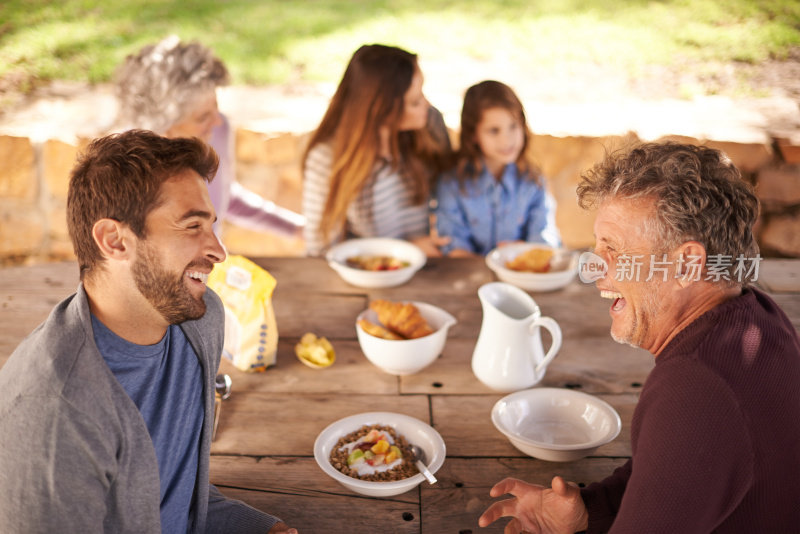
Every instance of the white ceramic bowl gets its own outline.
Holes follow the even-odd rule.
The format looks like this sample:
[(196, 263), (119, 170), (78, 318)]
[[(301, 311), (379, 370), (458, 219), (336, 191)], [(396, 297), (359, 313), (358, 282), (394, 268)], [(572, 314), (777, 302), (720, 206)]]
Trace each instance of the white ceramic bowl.
[(397, 481), (380, 482), (360, 480), (343, 474), (330, 463), (330, 454), (340, 438), (367, 425), (377, 424), (390, 427), (405, 438), (410, 445), (416, 445), (424, 451), (430, 472), (435, 473), (443, 464), (447, 453), (444, 441), (439, 433), (429, 425), (415, 418), (401, 414), (389, 412), (369, 412), (349, 416), (332, 423), (319, 434), (314, 444), (314, 457), (321, 469), (328, 475), (352, 491), (360, 494), (378, 497), (385, 497), (401, 494), (414, 488), (426, 479), (419, 473), (411, 477)]
[[(564, 249), (557, 249), (541, 243), (512, 243), (492, 250), (486, 257), (486, 264), (497, 276), (500, 280), (509, 283), (526, 290), (535, 291), (551, 291), (562, 288), (571, 282), (578, 272), (578, 262), (579, 256), (577, 252)], [(507, 268), (506, 264), (520, 254), (532, 248), (542, 248), (554, 250), (554, 255), (551, 261), (551, 270), (544, 273), (525, 272), (517, 271)]]
[(357, 337), (362, 350), (369, 361), (387, 373), (395, 375), (407, 375), (415, 373), (430, 365), (441, 353), (446, 341), (448, 329), (456, 323), (456, 319), (445, 310), (423, 302), (412, 301), (434, 331), (431, 335), (414, 339), (404, 340), (389, 340), (373, 336), (367, 333), (358, 323), (362, 318), (376, 324), (381, 324), (376, 313), (370, 309), (365, 310), (358, 315), (356, 322)]
[(494, 405), (491, 415), (492, 421), (497, 429), (506, 436), (515, 447), (526, 454), (547, 461), (560, 462), (577, 460), (591, 454), (600, 446), (610, 442), (617, 437), (621, 429), (621, 420), (615, 409), (607, 403), (591, 395), (567, 389), (551, 388), (534, 388), (513, 393), (501, 399)]
[[(327, 252), (325, 257), (329, 265), (347, 282), (357, 287), (374, 288), (392, 287), (400, 285), (411, 279), (416, 272), (426, 264), (426, 257), (423, 251), (415, 245), (407, 241), (390, 238), (360, 238), (342, 242), (330, 248)], [(347, 259), (356, 256), (388, 256), (410, 263), (407, 267), (394, 270), (378, 271), (369, 271), (348, 266)]]

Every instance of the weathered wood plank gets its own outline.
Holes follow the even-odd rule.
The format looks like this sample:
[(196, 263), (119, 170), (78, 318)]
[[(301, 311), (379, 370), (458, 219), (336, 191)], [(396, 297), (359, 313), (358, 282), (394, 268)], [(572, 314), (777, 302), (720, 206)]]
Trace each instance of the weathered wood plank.
[[(608, 334), (600, 338), (569, 337), (564, 339), (561, 350), (553, 362), (549, 365), (544, 378), (539, 385), (549, 387), (572, 387), (588, 393), (637, 393), (654, 365), (654, 358), (650, 353), (614, 342)], [(400, 377), (400, 389), (401, 393), (428, 394), (492, 394), (497, 393), (483, 385), (473, 374), (470, 364), (477, 339), (448, 339), (441, 356), (428, 367), (413, 375)]]
[(331, 340), (336, 352), (336, 360), (330, 367), (319, 369), (311, 368), (299, 362), (294, 351), (297, 338), (290, 340), (281, 339), (278, 345), (277, 364), (260, 373), (249, 373), (238, 370), (229, 360), (223, 357), (219, 371), (230, 375), (233, 383), (232, 390), (235, 395), (239, 391), (294, 394), (298, 392), (307, 393), (368, 394), (383, 395), (399, 393), (398, 378), (382, 371), (367, 360), (356, 341)]
[(336, 534), (389, 532), (399, 534), (417, 534), (421, 533), (419, 505), (401, 502), (388, 498), (380, 499), (363, 496), (359, 497), (321, 494), (311, 495), (276, 492), (268, 492), (221, 487), (220, 490), (228, 497), (240, 500), (258, 509), (283, 519), (288, 525), (296, 528), (303, 534)]
[[(494, 456), (509, 457), (526, 456), (511, 444), (504, 435), (495, 428), (491, 420), (491, 411), (494, 405), (504, 395), (442, 396), (433, 396), (431, 402), (433, 417), (433, 425), (442, 436), (446, 444), (448, 457), (490, 457)], [(620, 435), (612, 442), (599, 448), (593, 456), (630, 456), (630, 424), (638, 396), (630, 394), (597, 395), (597, 397), (611, 404), (619, 414), (622, 421), (622, 429)]]
[(355, 339), (356, 335), (355, 323), (357, 315), (367, 308), (368, 302), (366, 295), (350, 294), (325, 294), (288, 290), (281, 292), (276, 290), (273, 296), (273, 307), (275, 311), (279, 337), (298, 338), (308, 331), (332, 339)]
[[(257, 258), (279, 281), (273, 298), (280, 336), (277, 365), (260, 374), (243, 373), (224, 360), (220, 369), (233, 377), (233, 394), (223, 405), (217, 439), (212, 446), (212, 479), (225, 493), (279, 516), (303, 532), (478, 532), (477, 518), (493, 500), (487, 494), (492, 485), (507, 475), (546, 485), (555, 473), (584, 484), (606, 477), (630, 455), (630, 422), (641, 385), (655, 363), (648, 352), (616, 344), (609, 335), (608, 301), (600, 298), (595, 287), (575, 281), (564, 289), (549, 293), (531, 293), (545, 314), (557, 320), (565, 337), (561, 352), (549, 368), (540, 386), (579, 388), (611, 403), (624, 421), (621, 435), (589, 458), (569, 463), (550, 463), (528, 457), (514, 448), (490, 421), (491, 407), (504, 395), (482, 385), (471, 372), (471, 358), (483, 319), (477, 292), (480, 285), (495, 279), (481, 259), (433, 259), (408, 283), (393, 289), (362, 289), (345, 284), (323, 260), (304, 258)], [(390, 411), (408, 414), (433, 425), (444, 437), (449, 454), (434, 486), (426, 484), (393, 498), (376, 499), (354, 494), (323, 474), (312, 457), (313, 443), (320, 431), (335, 420), (365, 411)], [(375, 298), (428, 301), (449, 311), (460, 321), (450, 331), (444, 352), (431, 366), (413, 376), (399, 377), (385, 374), (367, 361), (356, 340), (354, 318)], [(76, 290), (78, 280), (77, 264), (65, 263), (0, 269), (0, 366), (20, 341), (45, 318), (55, 304)], [(800, 290), (794, 285), (800, 274), (800, 260), (766, 260), (762, 265), (761, 282), (800, 330)], [(337, 352), (336, 364), (317, 371), (301, 364), (294, 355), (293, 345), (306, 330), (329, 337)], [(505, 520), (479, 532), (502, 532)]]
[(409, 532), (420, 533), (420, 518), (419, 489), (415, 488), (400, 495), (384, 498), (375, 498), (357, 494), (345, 488), (323, 472), (311, 457), (262, 458), (212, 455), (211, 462), (210, 480), (227, 496), (240, 499), (255, 507), (279, 517), (302, 532)]
[(212, 454), (237, 454), (261, 456), (278, 455), (292, 456), (313, 454), (313, 444), (319, 433), (331, 423), (346, 416), (364, 412), (387, 411), (407, 414), (429, 424), (429, 404), (427, 396), (369, 395), (341, 394), (332, 393), (327, 395), (287, 394), (273, 394), (254, 392), (234, 392), (229, 399), (222, 403), (222, 410), (216, 438), (212, 446)]
[(363, 496), (359, 497), (321, 494), (314, 495), (246, 490), (221, 487), (220, 490), (228, 497), (240, 500), (254, 507), (283, 519), (288, 525), (296, 528), (303, 534), (335, 534), (388, 532), (399, 534), (417, 534), (421, 533), (419, 504), (412, 504), (387, 498), (380, 499)]
[(401, 394), (434, 394), (438, 395), (455, 394), (484, 394), (491, 395), (496, 393), (480, 382), (473, 373), (471, 367), (471, 358), (477, 339), (448, 339), (441, 355), (429, 366), (415, 374), (399, 377)]
[(0, 270), (0, 366), (2, 366), (19, 343), (37, 326), (46, 319), (53, 307), (76, 290), (78, 283), (78, 268), (76, 262), (60, 262), (56, 263), (19, 267), (11, 267)]
[[(590, 458), (568, 463), (551, 463), (529, 458), (449, 458), (436, 474), (438, 481), (434, 486), (424, 483), (414, 490), (390, 498), (372, 498), (352, 493), (325, 475), (311, 458), (253, 458), (214, 455), (211, 464), (211, 481), (230, 497), (238, 498), (262, 510), (277, 515), (303, 532), (420, 532), (420, 520), (422, 532), (462, 532), (472, 529), (477, 532), (477, 518), (495, 499), (489, 498), (489, 489), (503, 478), (511, 476), (533, 483), (547, 485), (556, 474), (583, 485), (602, 479), (628, 460), (624, 458)], [(504, 519), (489, 527), (485, 532), (503, 532)]]
[[(354, 496), (358, 494), (347, 489), (322, 471), (313, 457), (305, 456), (271, 457), (236, 456), (221, 454), (211, 454), (210, 481), (216, 485), (266, 491), (273, 490), (280, 491), (307, 492), (311, 493), (316, 492)], [(417, 495), (410, 491), (394, 498), (404, 502), (418, 502)]]
[(259, 257), (250, 258), (253, 262), (267, 270), (277, 281), (275, 292), (294, 291), (314, 291), (326, 293), (339, 293), (343, 294), (364, 293), (363, 291), (344, 282), (327, 264), (323, 258), (272, 258)]

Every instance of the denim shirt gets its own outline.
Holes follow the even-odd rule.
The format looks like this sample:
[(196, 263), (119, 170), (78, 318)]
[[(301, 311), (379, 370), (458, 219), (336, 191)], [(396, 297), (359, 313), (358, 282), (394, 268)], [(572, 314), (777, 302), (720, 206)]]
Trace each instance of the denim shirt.
[(555, 200), (546, 191), (543, 177), (540, 178), (541, 186), (528, 176), (521, 176), (516, 165), (512, 163), (506, 166), (499, 181), (484, 167), (483, 172), (475, 179), (467, 180), (462, 186), (453, 170), (442, 176), (437, 187), (437, 228), (440, 235), (451, 237), (451, 242), (441, 250), (446, 254), (455, 249), (462, 249), (485, 256), (501, 242), (510, 241), (540, 242), (556, 247), (560, 246), (560, 236), (555, 223)]

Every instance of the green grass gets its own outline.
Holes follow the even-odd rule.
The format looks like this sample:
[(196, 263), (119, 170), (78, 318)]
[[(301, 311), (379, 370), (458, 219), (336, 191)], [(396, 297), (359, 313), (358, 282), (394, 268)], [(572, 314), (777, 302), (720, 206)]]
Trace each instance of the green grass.
[(500, 57), (524, 65), (537, 64), (546, 67), (568, 62), (609, 63), (633, 73), (644, 66), (733, 61), (755, 63), (771, 58), (782, 58), (800, 44), (800, 1), (695, 0), (486, 0), (466, 1), (444, 0), (202, 0), (196, 1), (130, 0), (126, 2), (78, 0), (4, 0), (0, 6), (0, 90), (25, 91), (54, 79), (106, 82), (125, 55), (172, 32), (187, 40), (196, 39), (211, 47), (227, 63), (236, 84), (262, 84), (295, 81), (337, 81), (351, 53), (362, 43), (377, 42), (399, 45), (431, 60), (454, 61), (460, 56), (489, 60)]

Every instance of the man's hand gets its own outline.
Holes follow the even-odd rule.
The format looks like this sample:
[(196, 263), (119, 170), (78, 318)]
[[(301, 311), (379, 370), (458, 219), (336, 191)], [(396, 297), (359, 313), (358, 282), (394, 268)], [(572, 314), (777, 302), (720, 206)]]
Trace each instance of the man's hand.
[(552, 479), (552, 488), (546, 488), (539, 485), (529, 484), (515, 478), (506, 478), (494, 486), (490, 492), (490, 497), (497, 497), (506, 494), (512, 494), (515, 498), (495, 502), (479, 517), (479, 526), (485, 527), (502, 517), (513, 517), (504, 530), (505, 534), (517, 534), (524, 532), (535, 534), (550, 534), (573, 533), (588, 528), (588, 515), (577, 485), (565, 482), (561, 477), (557, 476)]
[(268, 532), (268, 534), (298, 534), (297, 529), (288, 527), (285, 523), (281, 522), (277, 522)]

